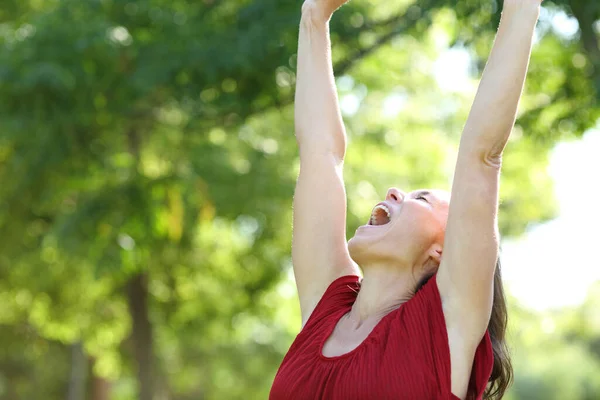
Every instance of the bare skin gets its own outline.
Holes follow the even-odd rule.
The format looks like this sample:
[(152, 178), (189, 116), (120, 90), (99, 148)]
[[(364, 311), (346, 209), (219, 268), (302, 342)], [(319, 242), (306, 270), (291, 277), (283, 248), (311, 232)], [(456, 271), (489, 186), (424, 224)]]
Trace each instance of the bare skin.
[(541, 0), (505, 0), (500, 27), (473, 105), (462, 135), (451, 194), (433, 190), (404, 193), (394, 188), (389, 190), (383, 205), (391, 213), (388, 219), (381, 207), (374, 209), (375, 225), (361, 226), (350, 241), (346, 242), (346, 198), (343, 180), (343, 164), (346, 147), (346, 135), (338, 103), (332, 67), (328, 24), (333, 12), (346, 2), (339, 0), (306, 0), (302, 7), (299, 42), (295, 118), (296, 135), (300, 150), (301, 167), (294, 198), (294, 219), (292, 257), (304, 325), (329, 284), (339, 276), (364, 274), (361, 290), (350, 312), (341, 319), (322, 350), (325, 356), (341, 355), (357, 347), (382, 318), (412, 297), (420, 280), (436, 272), (449, 339), (452, 393), (465, 399), (475, 351), (489, 324), (493, 295), (493, 279), (499, 244), (497, 224), (498, 186), (503, 151), (512, 129), (529, 62), (534, 28), (539, 14)]

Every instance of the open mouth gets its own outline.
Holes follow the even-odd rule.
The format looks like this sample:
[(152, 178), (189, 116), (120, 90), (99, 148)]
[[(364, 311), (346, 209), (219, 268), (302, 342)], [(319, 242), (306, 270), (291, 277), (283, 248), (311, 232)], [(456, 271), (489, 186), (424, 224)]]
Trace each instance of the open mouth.
[(368, 225), (378, 226), (380, 225), (384, 225), (390, 222), (390, 210), (385, 204), (379, 204), (373, 209)]

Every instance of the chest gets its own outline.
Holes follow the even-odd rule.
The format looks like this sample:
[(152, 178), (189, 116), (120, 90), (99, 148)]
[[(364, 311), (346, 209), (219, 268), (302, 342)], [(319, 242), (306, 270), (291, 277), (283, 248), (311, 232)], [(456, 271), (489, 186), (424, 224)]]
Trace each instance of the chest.
[(367, 345), (367, 343), (373, 334), (375, 334), (374, 329), (379, 321), (370, 321), (362, 325), (357, 329), (352, 329), (346, 321), (344, 316), (341, 318), (329, 336), (324, 342), (321, 349), (321, 353), (324, 357), (333, 358), (343, 356), (353, 352), (363, 344)]
[(384, 334), (368, 335), (362, 342), (360, 336), (355, 336), (353, 340), (340, 341), (333, 334), (328, 346), (319, 346), (317, 337), (313, 342), (309, 341), (282, 365), (273, 384), (270, 400), (319, 399), (323, 400), (412, 399), (443, 399), (433, 363), (414, 342), (404, 341), (405, 348), (396, 340), (390, 340)]

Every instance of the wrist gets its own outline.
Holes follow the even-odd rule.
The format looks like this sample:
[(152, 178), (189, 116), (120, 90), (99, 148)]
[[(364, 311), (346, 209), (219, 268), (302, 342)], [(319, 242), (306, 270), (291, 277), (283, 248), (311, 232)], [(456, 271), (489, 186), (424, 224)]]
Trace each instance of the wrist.
[(314, 2), (314, 0), (305, 0), (302, 5), (301, 12), (302, 10), (302, 19), (309, 20), (314, 23), (323, 24), (327, 24), (331, 18), (333, 13), (328, 12), (324, 10), (322, 6)]
[(505, 0), (502, 12), (502, 19), (516, 19), (532, 21), (537, 22), (540, 14), (541, 4), (540, 0)]

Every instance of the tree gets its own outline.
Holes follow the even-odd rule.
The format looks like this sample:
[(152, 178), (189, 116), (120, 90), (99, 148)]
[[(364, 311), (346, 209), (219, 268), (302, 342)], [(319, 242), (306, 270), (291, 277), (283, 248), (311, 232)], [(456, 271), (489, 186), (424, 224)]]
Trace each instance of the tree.
[[(288, 282), (292, 190), (297, 169), (292, 106), (299, 3), (274, 1), (84, 1), (8, 1), (0, 12), (0, 233), (0, 296), (4, 304), (0, 322), (9, 327), (4, 342), (10, 345), (0, 358), (0, 398), (62, 398), (83, 381), (96, 398), (195, 399), (266, 397), (273, 374), (297, 327), (297, 306)], [(349, 234), (366, 217), (386, 186), (448, 186), (459, 135), (498, 20), (498, 7), (474, 1), (425, 0), (418, 3), (356, 1), (341, 9), (332, 22), (335, 69), (342, 101), (359, 108), (345, 107), (350, 139), (346, 176), (349, 198)], [(583, 3), (547, 3), (547, 18), (560, 9), (580, 16), (581, 36), (565, 38), (552, 30), (544, 18), (516, 133), (507, 151), (502, 187), (501, 228), (504, 235), (519, 235), (529, 223), (553, 217), (550, 179), (544, 175), (548, 151), (557, 140), (578, 136), (598, 119), (597, 62), (589, 29), (598, 16), (590, 11), (580, 12)], [(466, 50), (473, 60), (472, 80), (465, 91), (444, 93), (432, 79), (431, 71), (440, 54), (449, 48)], [(26, 340), (33, 338), (43, 350), (25, 352)], [(82, 355), (91, 373), (68, 381), (81, 370)], [(386, 104), (404, 105), (384, 114)], [(53, 366), (49, 369), (35, 363), (38, 358)]]

